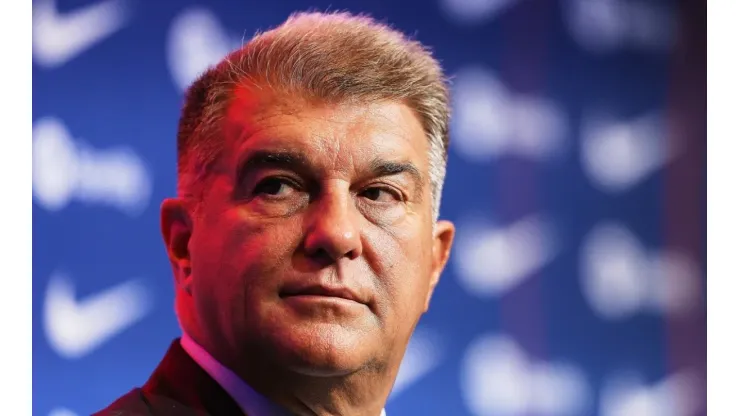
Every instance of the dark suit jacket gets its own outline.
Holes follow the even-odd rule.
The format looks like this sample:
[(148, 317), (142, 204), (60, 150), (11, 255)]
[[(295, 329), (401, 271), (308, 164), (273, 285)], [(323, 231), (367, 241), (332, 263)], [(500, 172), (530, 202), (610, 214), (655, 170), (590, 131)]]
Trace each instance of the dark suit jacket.
[(180, 340), (176, 339), (170, 346), (166, 354), (147, 382), (142, 387), (134, 389), (118, 399), (105, 409), (93, 415), (96, 416), (122, 416), (126, 415), (137, 416), (233, 416), (244, 415), (236, 403), (221, 386), (198, 365), (181, 346)]

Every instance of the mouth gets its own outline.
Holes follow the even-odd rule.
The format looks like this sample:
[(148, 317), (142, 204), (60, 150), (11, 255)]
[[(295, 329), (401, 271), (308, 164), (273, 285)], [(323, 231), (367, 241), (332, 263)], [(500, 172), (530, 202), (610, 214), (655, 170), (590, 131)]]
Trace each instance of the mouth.
[(365, 304), (356, 293), (355, 293), (347, 287), (315, 285), (301, 287), (287, 288), (280, 292), (280, 298), (303, 297), (328, 298), (326, 299), (342, 299), (358, 303)]

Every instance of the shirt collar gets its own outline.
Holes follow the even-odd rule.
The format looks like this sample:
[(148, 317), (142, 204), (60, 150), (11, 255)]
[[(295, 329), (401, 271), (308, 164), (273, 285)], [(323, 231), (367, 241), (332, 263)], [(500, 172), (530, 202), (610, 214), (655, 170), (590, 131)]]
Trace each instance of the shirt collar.
[[(291, 416), (290, 412), (281, 408), (254, 390), (238, 376), (220, 363), (214, 358), (202, 347), (196, 343), (193, 339), (183, 332), (180, 342), (183, 348), (199, 366), (215, 380), (229, 395), (237, 404), (244, 413), (250, 416)], [(386, 416), (385, 408), (383, 409), (380, 416)]]
[(215, 359), (202, 347), (193, 340), (187, 334), (183, 333), (180, 341), (183, 348), (203, 370), (207, 373), (232, 397), (243, 412), (250, 416), (290, 416), (289, 412), (279, 407), (254, 390), (238, 376)]

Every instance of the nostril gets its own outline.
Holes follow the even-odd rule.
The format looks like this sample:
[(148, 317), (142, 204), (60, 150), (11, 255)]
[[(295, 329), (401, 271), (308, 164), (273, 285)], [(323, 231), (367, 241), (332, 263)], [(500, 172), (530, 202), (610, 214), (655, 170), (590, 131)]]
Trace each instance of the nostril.
[(320, 247), (308, 253), (311, 260), (316, 263), (321, 267), (325, 267), (335, 263), (335, 259), (324, 247)]

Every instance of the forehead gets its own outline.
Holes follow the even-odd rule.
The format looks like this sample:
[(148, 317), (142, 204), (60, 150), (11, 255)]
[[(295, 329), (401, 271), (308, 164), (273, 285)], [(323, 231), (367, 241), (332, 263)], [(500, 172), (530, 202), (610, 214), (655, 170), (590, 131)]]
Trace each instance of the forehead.
[(290, 150), (300, 152), (311, 158), (329, 160), (337, 169), (369, 162), (378, 158), (404, 159), (415, 164), (421, 170), (426, 172), (428, 143), (422, 126), (415, 112), (403, 103), (391, 101), (330, 103), (285, 93), (279, 94), (265, 90), (241, 88), (237, 91), (227, 111), (225, 130), (227, 153), (234, 163), (244, 153), (253, 150)]

